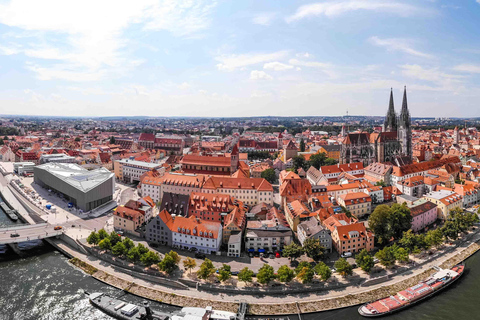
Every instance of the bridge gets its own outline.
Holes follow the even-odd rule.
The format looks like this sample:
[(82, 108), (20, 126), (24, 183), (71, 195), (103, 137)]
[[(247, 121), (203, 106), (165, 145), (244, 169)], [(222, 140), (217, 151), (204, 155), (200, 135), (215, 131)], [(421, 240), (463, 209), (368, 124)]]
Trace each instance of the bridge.
[[(45, 223), (30, 225), (17, 226), (5, 228), (0, 228), (0, 244), (10, 244), (33, 240), (42, 239), (59, 236), (63, 234), (63, 229), (59, 230), (54, 230), (55, 226)], [(15, 237), (10, 236), (13, 234), (19, 234)]]

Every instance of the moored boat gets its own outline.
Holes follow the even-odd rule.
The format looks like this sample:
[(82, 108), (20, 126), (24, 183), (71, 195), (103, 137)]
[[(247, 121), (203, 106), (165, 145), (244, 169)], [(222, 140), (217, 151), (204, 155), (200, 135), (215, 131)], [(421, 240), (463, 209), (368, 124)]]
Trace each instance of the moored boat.
[(425, 280), (416, 285), (401, 291), (392, 296), (377, 300), (360, 306), (358, 310), (359, 314), (365, 317), (377, 317), (387, 315), (402, 310), (415, 304), (437, 293), (451, 285), (454, 282), (459, 279), (464, 272), (464, 265), (460, 264), (450, 269), (440, 269), (439, 267), (437, 272)]

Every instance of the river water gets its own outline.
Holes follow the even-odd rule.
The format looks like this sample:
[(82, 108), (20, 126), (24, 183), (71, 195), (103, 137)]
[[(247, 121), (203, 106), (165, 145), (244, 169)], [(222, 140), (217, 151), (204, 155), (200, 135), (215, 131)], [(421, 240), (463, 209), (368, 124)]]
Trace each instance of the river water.
[[(48, 245), (44, 245), (30, 252), (27, 258), (20, 259), (9, 251), (0, 255), (0, 320), (88, 320), (113, 319), (90, 305), (83, 291), (91, 292), (100, 291), (116, 296), (122, 296), (123, 292), (98, 281), (69, 264), (66, 258)], [(467, 260), (466, 265), (467, 269), (464, 276), (445, 291), (418, 305), (393, 315), (384, 318), (393, 320), (445, 320), (480, 319), (480, 313), (475, 306), (480, 299), (480, 252)], [(302, 315), (302, 319), (308, 320), (345, 319), (365, 319), (358, 315), (356, 306), (338, 310)], [(151, 302), (152, 308), (169, 312), (180, 310), (177, 307)], [(142, 298), (127, 294), (123, 296), (125, 300), (136, 303), (142, 302)], [(14, 223), (0, 218), (3, 227)], [(292, 315), (291, 320), (298, 318)], [(0, 212), (0, 217), (5, 216)], [(291, 298), (297, 300), (302, 298)]]

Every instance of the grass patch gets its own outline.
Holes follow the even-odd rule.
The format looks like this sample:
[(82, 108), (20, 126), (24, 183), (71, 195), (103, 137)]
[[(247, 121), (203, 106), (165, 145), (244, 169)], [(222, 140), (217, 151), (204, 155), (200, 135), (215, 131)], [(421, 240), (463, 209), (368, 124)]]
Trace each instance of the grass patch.
[(98, 269), (77, 258), (73, 258), (69, 260), (70, 263), (81, 269), (85, 272), (91, 275), (92, 275), (98, 271)]

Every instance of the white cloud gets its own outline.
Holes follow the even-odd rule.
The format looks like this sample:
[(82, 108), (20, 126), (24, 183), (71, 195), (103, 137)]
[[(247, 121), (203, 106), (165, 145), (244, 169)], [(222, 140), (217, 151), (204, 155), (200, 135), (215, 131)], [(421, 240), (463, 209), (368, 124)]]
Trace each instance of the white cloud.
[(319, 16), (323, 15), (328, 17), (332, 17), (340, 15), (350, 11), (365, 10), (371, 11), (386, 12), (402, 16), (408, 16), (424, 10), (408, 4), (387, 0), (384, 1), (380, 0), (349, 0), (351, 1), (328, 2), (316, 3), (300, 6), (294, 14), (286, 18), (286, 22), (290, 22), (313, 16)]
[(472, 73), (480, 73), (480, 65), (466, 64), (462, 64), (454, 67), (453, 70), (461, 72)]
[(252, 70), (250, 74), (250, 79), (253, 80), (271, 80), (274, 78), (263, 71), (257, 70)]
[(449, 74), (442, 71), (438, 67), (432, 68), (425, 68), (419, 65), (411, 65), (407, 64), (400, 66), (403, 75), (412, 78), (425, 81), (430, 82), (438, 86), (437, 90), (438, 89), (445, 91), (450, 91), (457, 95), (460, 92), (465, 92), (465, 88), (463, 84), (463, 80), (465, 77), (461, 75)]
[(277, 15), (277, 13), (262, 13), (254, 16), (254, 17), (252, 20), (253, 23), (259, 25), (270, 26), (276, 17)]
[(385, 48), (389, 51), (400, 51), (412, 55), (419, 57), (432, 59), (435, 56), (421, 52), (412, 48), (411, 44), (411, 40), (405, 39), (395, 38), (381, 39), (375, 36), (368, 38), (368, 41), (374, 45)]
[(296, 57), (301, 58), (310, 58), (312, 55), (310, 53), (306, 52), (304, 53), (298, 53), (297, 52)]
[(226, 71), (233, 71), (237, 69), (241, 69), (249, 66), (273, 61), (278, 60), (283, 58), (287, 55), (287, 51), (280, 51), (272, 53), (249, 54), (231, 55), (226, 55), (220, 56), (215, 58), (216, 61), (221, 62), (216, 65), (219, 70)]
[[(26, 67), (38, 73), (38, 77), (43, 80), (62, 79), (73, 81), (89, 81), (98, 80), (110, 73), (122, 73), (140, 64), (141, 60), (129, 58), (129, 40), (123, 33), (129, 26), (143, 24), (144, 30), (166, 30), (177, 36), (191, 35), (206, 28), (209, 23), (209, 16), (216, 2), (206, 4), (184, 0), (164, 0), (159, 2), (152, 0), (139, 1), (89, 0), (74, 2), (59, 0), (13, 0), (8, 3), (0, 5), (0, 23), (19, 30), (17, 38), (14, 32), (9, 38), (16, 46), (1, 47), (0, 53), (7, 54), (22, 53), (29, 57), (41, 60)], [(20, 38), (25, 37), (22, 32), (36, 33), (41, 36), (30, 37), (27, 41), (20, 42)], [(48, 63), (55, 62), (53, 66)]]
[(271, 62), (264, 64), (263, 68), (268, 70), (268, 69), (276, 71), (281, 71), (288, 70), (293, 68), (293, 66), (282, 63), (275, 61), (276, 62)]
[(180, 89), (185, 90), (191, 88), (191, 85), (189, 83), (185, 82), (183, 82), (183, 83), (177, 86)]
[[(303, 61), (296, 59), (290, 59), (289, 61), (290, 65), (307, 67), (319, 69), (332, 78), (337, 78), (338, 74), (334, 71), (334, 67), (332, 64), (313, 61)], [(301, 68), (297, 68), (298, 71)]]

